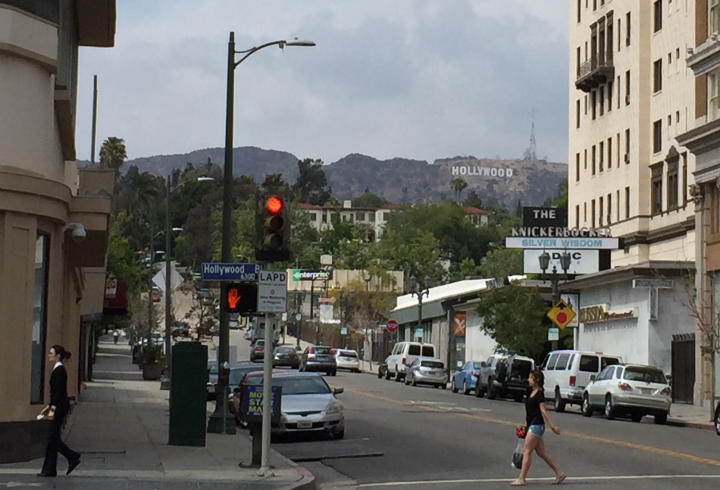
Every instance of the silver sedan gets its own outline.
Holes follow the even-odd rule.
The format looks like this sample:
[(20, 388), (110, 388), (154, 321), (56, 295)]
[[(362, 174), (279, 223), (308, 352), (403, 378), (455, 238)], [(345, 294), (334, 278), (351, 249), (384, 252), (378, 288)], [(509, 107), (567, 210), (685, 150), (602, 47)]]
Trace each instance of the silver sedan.
[(415, 386), (418, 384), (430, 384), (445, 389), (447, 384), (447, 377), (444, 369), (444, 365), (442, 361), (438, 359), (430, 359), (419, 357), (411, 362), (407, 369), (405, 380), (405, 384), (411, 384)]

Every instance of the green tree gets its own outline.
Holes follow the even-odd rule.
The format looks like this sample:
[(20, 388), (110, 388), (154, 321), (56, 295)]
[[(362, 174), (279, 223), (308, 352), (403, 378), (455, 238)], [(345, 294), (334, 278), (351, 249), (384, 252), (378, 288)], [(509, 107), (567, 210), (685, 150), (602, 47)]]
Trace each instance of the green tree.
[(455, 200), (458, 205), (462, 202), (461, 198), (462, 192), (468, 186), (467, 182), (463, 179), (459, 177), (451, 180), (450, 186), (455, 193)]
[(350, 221), (342, 220), (338, 212), (333, 212), (330, 216), (330, 226), (320, 234), (320, 248), (323, 253), (335, 255), (340, 242), (348, 240), (355, 240), (360, 238), (358, 231)]
[(497, 248), (492, 250), (483, 258), (480, 266), (480, 270), (483, 277), (488, 278), (504, 279), (509, 276), (523, 274), (523, 255), (521, 249), (515, 249)]
[(112, 136), (107, 138), (102, 144), (99, 155), (101, 165), (108, 168), (118, 170), (127, 158), (126, 148), (124, 139)]
[(483, 207), (482, 201), (478, 194), (474, 190), (470, 190), (462, 205), (468, 207), (473, 207), (477, 208), (482, 209)]
[(567, 212), (568, 202), (568, 180), (563, 178), (563, 181), (559, 184), (558, 193), (555, 197), (546, 199), (543, 206), (550, 206), (565, 209)]
[(298, 162), (299, 175), (296, 182), (293, 186), (294, 193), (299, 202), (317, 205), (324, 205), (331, 197), (331, 189), (327, 187), (327, 182), (325, 173), (322, 167), (324, 163), (319, 159), (313, 159), (307, 158)]
[(511, 352), (522, 353), (539, 360), (546, 350), (547, 330), (549, 323), (545, 316), (548, 308), (536, 288), (528, 288), (512, 284), (502, 287), (488, 290), (479, 295), (478, 300), (477, 310), (482, 319), (482, 329), (497, 342), (500, 347)]
[(130, 247), (128, 239), (119, 234), (116, 226), (111, 225), (111, 229), (108, 237), (107, 258), (107, 275), (124, 280), (126, 287), (126, 294), (130, 305), (138, 303), (142, 284), (143, 270), (136, 258), (135, 250)]
[(392, 229), (387, 229), (382, 240), (376, 243), (370, 248), (368, 260), (373, 266), (387, 270), (401, 270), (419, 277), (429, 276), (435, 285), (443, 282), (445, 273), (440, 257), (440, 243), (431, 232), (421, 229), (416, 229), (401, 234)]
[(355, 197), (351, 199), (353, 207), (370, 208), (380, 208), (390, 203), (388, 201), (379, 195), (372, 193), (368, 188), (361, 196)]

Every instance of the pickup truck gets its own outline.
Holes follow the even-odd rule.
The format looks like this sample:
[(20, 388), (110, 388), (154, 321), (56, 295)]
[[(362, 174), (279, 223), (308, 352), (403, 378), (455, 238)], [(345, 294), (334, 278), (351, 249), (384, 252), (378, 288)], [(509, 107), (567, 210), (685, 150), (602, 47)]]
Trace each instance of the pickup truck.
[(494, 399), (498, 397), (512, 397), (517, 401), (521, 401), (529, 388), (528, 380), (530, 372), (534, 370), (534, 360), (528, 357), (518, 355), (496, 354), (489, 357), (485, 366), (481, 367), (476, 395), (481, 398), (486, 392), (489, 399)]

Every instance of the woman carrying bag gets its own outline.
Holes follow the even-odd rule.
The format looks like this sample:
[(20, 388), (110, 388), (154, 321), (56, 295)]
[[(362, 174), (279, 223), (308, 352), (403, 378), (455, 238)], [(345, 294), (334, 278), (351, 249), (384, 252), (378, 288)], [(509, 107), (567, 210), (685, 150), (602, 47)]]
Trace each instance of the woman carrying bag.
[(525, 399), (527, 432), (523, 446), (522, 465), (519, 477), (509, 485), (514, 486), (526, 486), (526, 477), (531, 465), (531, 455), (534, 450), (551, 468), (555, 472), (556, 478), (555, 483), (560, 484), (565, 480), (566, 474), (562, 472), (545, 448), (543, 438), (546, 420), (552, 432), (559, 435), (560, 431), (552, 422), (546, 409), (543, 391), (544, 376), (540, 370), (531, 372), (529, 377), (530, 393)]
[(71, 450), (61, 439), (61, 430), (70, 407), (67, 395), (67, 372), (62, 362), (70, 358), (70, 354), (60, 345), (54, 345), (49, 349), (48, 360), (53, 366), (50, 378), (50, 404), (42, 410), (40, 415), (50, 420), (45, 459), (42, 470), (38, 475), (44, 477), (55, 477), (57, 473), (57, 455), (59, 451), (69, 462), (66, 474), (70, 474), (80, 462), (80, 453)]

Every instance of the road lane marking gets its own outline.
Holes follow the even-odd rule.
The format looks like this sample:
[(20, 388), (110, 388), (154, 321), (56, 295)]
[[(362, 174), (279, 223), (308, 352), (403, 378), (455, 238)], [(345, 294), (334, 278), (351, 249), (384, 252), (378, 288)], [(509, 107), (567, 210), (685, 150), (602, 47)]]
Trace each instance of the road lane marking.
[[(375, 483), (357, 484), (357, 488), (385, 487), (391, 487), (429, 485), (469, 484), (482, 483), (497, 483), (512, 482), (515, 478), (482, 478), (480, 479), (429, 480), (411, 481), (377, 482)], [(603, 481), (628, 480), (641, 480), (652, 479), (656, 480), (687, 479), (720, 479), (720, 475), (617, 475), (613, 476), (568, 476), (565, 481), (568, 482), (573, 481), (580, 482)], [(548, 481), (555, 482), (555, 477), (547, 477), (543, 478), (528, 478), (528, 483)]]
[[(562, 431), (562, 435), (568, 436), (587, 441), (598, 442), (621, 447), (640, 450), (652, 453), (676, 458), (680, 458), (699, 463), (720, 467), (720, 460), (702, 457), (686, 453), (625, 441), (592, 435), (571, 431)], [(418, 404), (400, 400), (381, 395), (358, 391), (356, 392), (368, 397), (378, 399), (399, 405), (413, 406), (424, 411), (434, 412), (453, 413), (458, 416), (499, 424), (516, 427), (519, 424), (503, 419), (482, 415), (457, 412), (448, 412), (432, 406)]]

